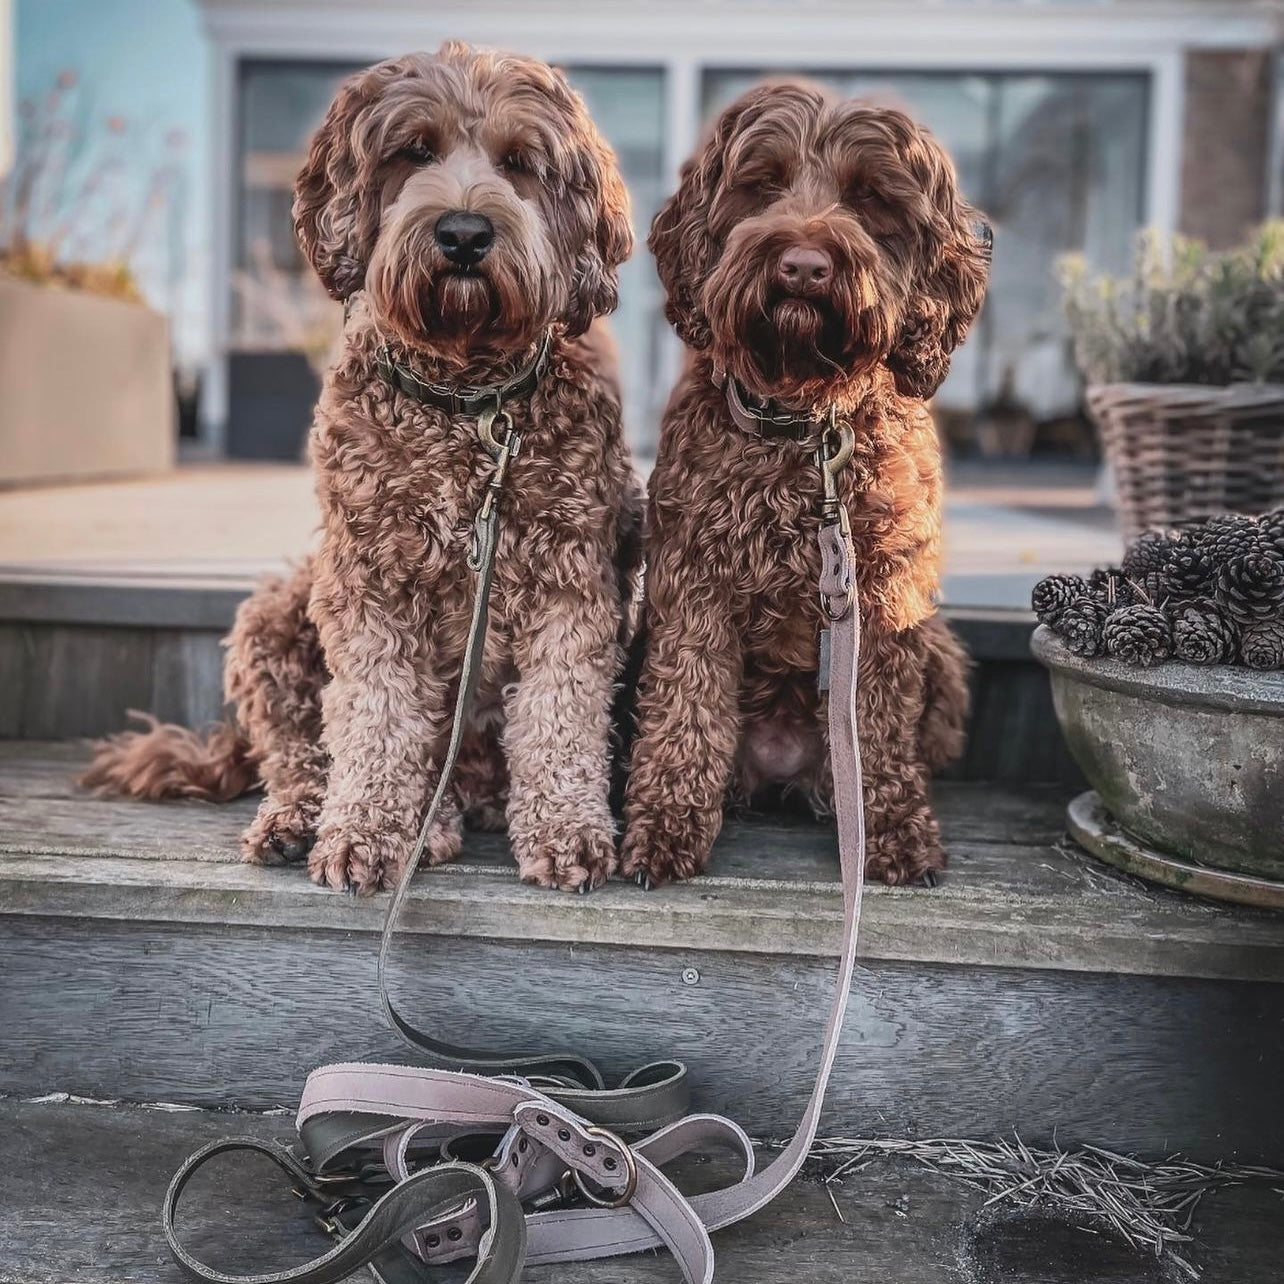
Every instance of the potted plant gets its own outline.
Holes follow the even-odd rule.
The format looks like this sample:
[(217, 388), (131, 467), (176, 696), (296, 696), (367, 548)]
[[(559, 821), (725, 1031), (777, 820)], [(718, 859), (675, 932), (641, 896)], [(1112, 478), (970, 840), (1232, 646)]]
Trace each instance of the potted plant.
[(1284, 503), (1284, 221), (1264, 224), (1246, 246), (1232, 252), (1212, 253), (1196, 241), (1177, 238), (1167, 254), (1156, 237), (1144, 234), (1139, 240), (1132, 272), (1127, 278), (1092, 277), (1079, 256), (1062, 261), (1066, 309), (1078, 364), (1087, 382), (1086, 401), (1116, 483), (1121, 526), (1126, 540), (1150, 529), (1222, 512), (1258, 513)]
[[(0, 433), (0, 483), (85, 478), (158, 471), (173, 465), (176, 406), (167, 318), (146, 306), (130, 264), (134, 252), (152, 240), (179, 170), (172, 157), (149, 173), (129, 175), (127, 162), (137, 147), (123, 118), (108, 118), (104, 147), (89, 146), (74, 105), (75, 75), (65, 71), (39, 105), (24, 102), (18, 162), (0, 191)], [(182, 145), (176, 134), (164, 144), (170, 151)]]
[(1050, 670), (1055, 709), (1068, 745), (1094, 790), (1073, 801), (1069, 810), (1070, 831), (1088, 850), (1135, 873), (1206, 894), (1284, 909), (1284, 555), (1284, 507), (1257, 518), (1228, 514), (1143, 536), (1132, 544), (1119, 567), (1102, 568), (1089, 576), (1053, 575), (1038, 582), (1031, 600), (1041, 624), (1032, 643), (1035, 654)]

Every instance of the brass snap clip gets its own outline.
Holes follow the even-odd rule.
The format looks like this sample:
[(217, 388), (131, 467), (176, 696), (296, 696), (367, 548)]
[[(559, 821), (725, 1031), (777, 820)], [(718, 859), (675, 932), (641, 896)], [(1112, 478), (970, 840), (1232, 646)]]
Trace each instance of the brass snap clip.
[(520, 436), (515, 432), (511, 416), (502, 407), (497, 397), (494, 406), (488, 406), (479, 413), (477, 427), (478, 435), (484, 447), (494, 460), (499, 461), (506, 455), (509, 459), (518, 453), (520, 446)]
[(822, 520), (827, 524), (837, 521), (847, 536), (850, 532), (848, 516), (845, 508), (840, 502), (837, 487), (837, 477), (850, 462), (854, 453), (855, 435), (851, 426), (846, 423), (839, 424), (835, 411), (831, 410), (829, 424), (822, 436), (817, 452), (817, 463), (821, 472), (823, 488)]
[(479, 413), (477, 426), (478, 436), (484, 448), (494, 461), (495, 467), (488, 481), (484, 498), (475, 518), (467, 563), (474, 572), (480, 571), (487, 554), (487, 544), (494, 534), (494, 522), (498, 507), (499, 497), (505, 481), (510, 461), (520, 451), (521, 439), (513, 425), (512, 418), (502, 407), (501, 399), (497, 396), (493, 406), (488, 406)]

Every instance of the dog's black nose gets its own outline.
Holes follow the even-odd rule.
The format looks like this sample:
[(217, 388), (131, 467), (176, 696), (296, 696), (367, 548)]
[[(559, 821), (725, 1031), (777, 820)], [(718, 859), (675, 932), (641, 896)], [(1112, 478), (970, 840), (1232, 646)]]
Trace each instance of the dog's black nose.
[(493, 244), (494, 227), (488, 218), (475, 212), (463, 210), (451, 210), (441, 216), (435, 226), (435, 239), (443, 254), (451, 263), (464, 267), (474, 266), (482, 260)]

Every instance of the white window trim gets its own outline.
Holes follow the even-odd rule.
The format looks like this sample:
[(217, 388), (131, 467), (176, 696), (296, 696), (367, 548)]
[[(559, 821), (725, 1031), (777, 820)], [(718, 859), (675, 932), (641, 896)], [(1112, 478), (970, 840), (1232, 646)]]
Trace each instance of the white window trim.
[(518, 48), (551, 61), (585, 66), (658, 68), (666, 73), (664, 164), (670, 184), (698, 139), (701, 77), (705, 70), (775, 65), (805, 71), (830, 69), (956, 71), (1131, 71), (1149, 74), (1151, 86), (1145, 190), (1146, 221), (1163, 234), (1175, 230), (1179, 213), (1184, 103), (1184, 52), (1190, 48), (1274, 46), (1284, 32), (1281, 15), (1253, 8), (1231, 10), (1225, 3), (1038, 3), (837, 3), (833, 0), (755, 5), (743, 0), (660, 0), (645, 7), (619, 0), (532, 5), (441, 0), (429, 9), (416, 0), (200, 0), (210, 41), (212, 132), (210, 189), (215, 195), (208, 287), (214, 358), (206, 374), (202, 419), (210, 446), (220, 451), (227, 407), (226, 352), (230, 336), (230, 273), (234, 231), (236, 68), (241, 59), (376, 61), (398, 51), (433, 47), (451, 36), (488, 46)]

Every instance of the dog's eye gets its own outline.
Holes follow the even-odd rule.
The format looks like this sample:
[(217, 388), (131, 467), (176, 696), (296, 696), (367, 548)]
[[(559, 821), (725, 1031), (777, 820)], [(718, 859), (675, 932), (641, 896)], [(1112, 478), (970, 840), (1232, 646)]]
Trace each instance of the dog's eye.
[(857, 179), (848, 186), (848, 200), (854, 204), (862, 204), (877, 199), (877, 192), (866, 182)]
[(420, 139), (412, 142), (403, 147), (400, 152), (401, 156), (420, 165), (428, 164), (435, 159), (435, 155), (430, 145), (424, 140)]
[(517, 175), (531, 173), (531, 168), (525, 157), (515, 151), (510, 151), (502, 158), (501, 167), (506, 173)]

